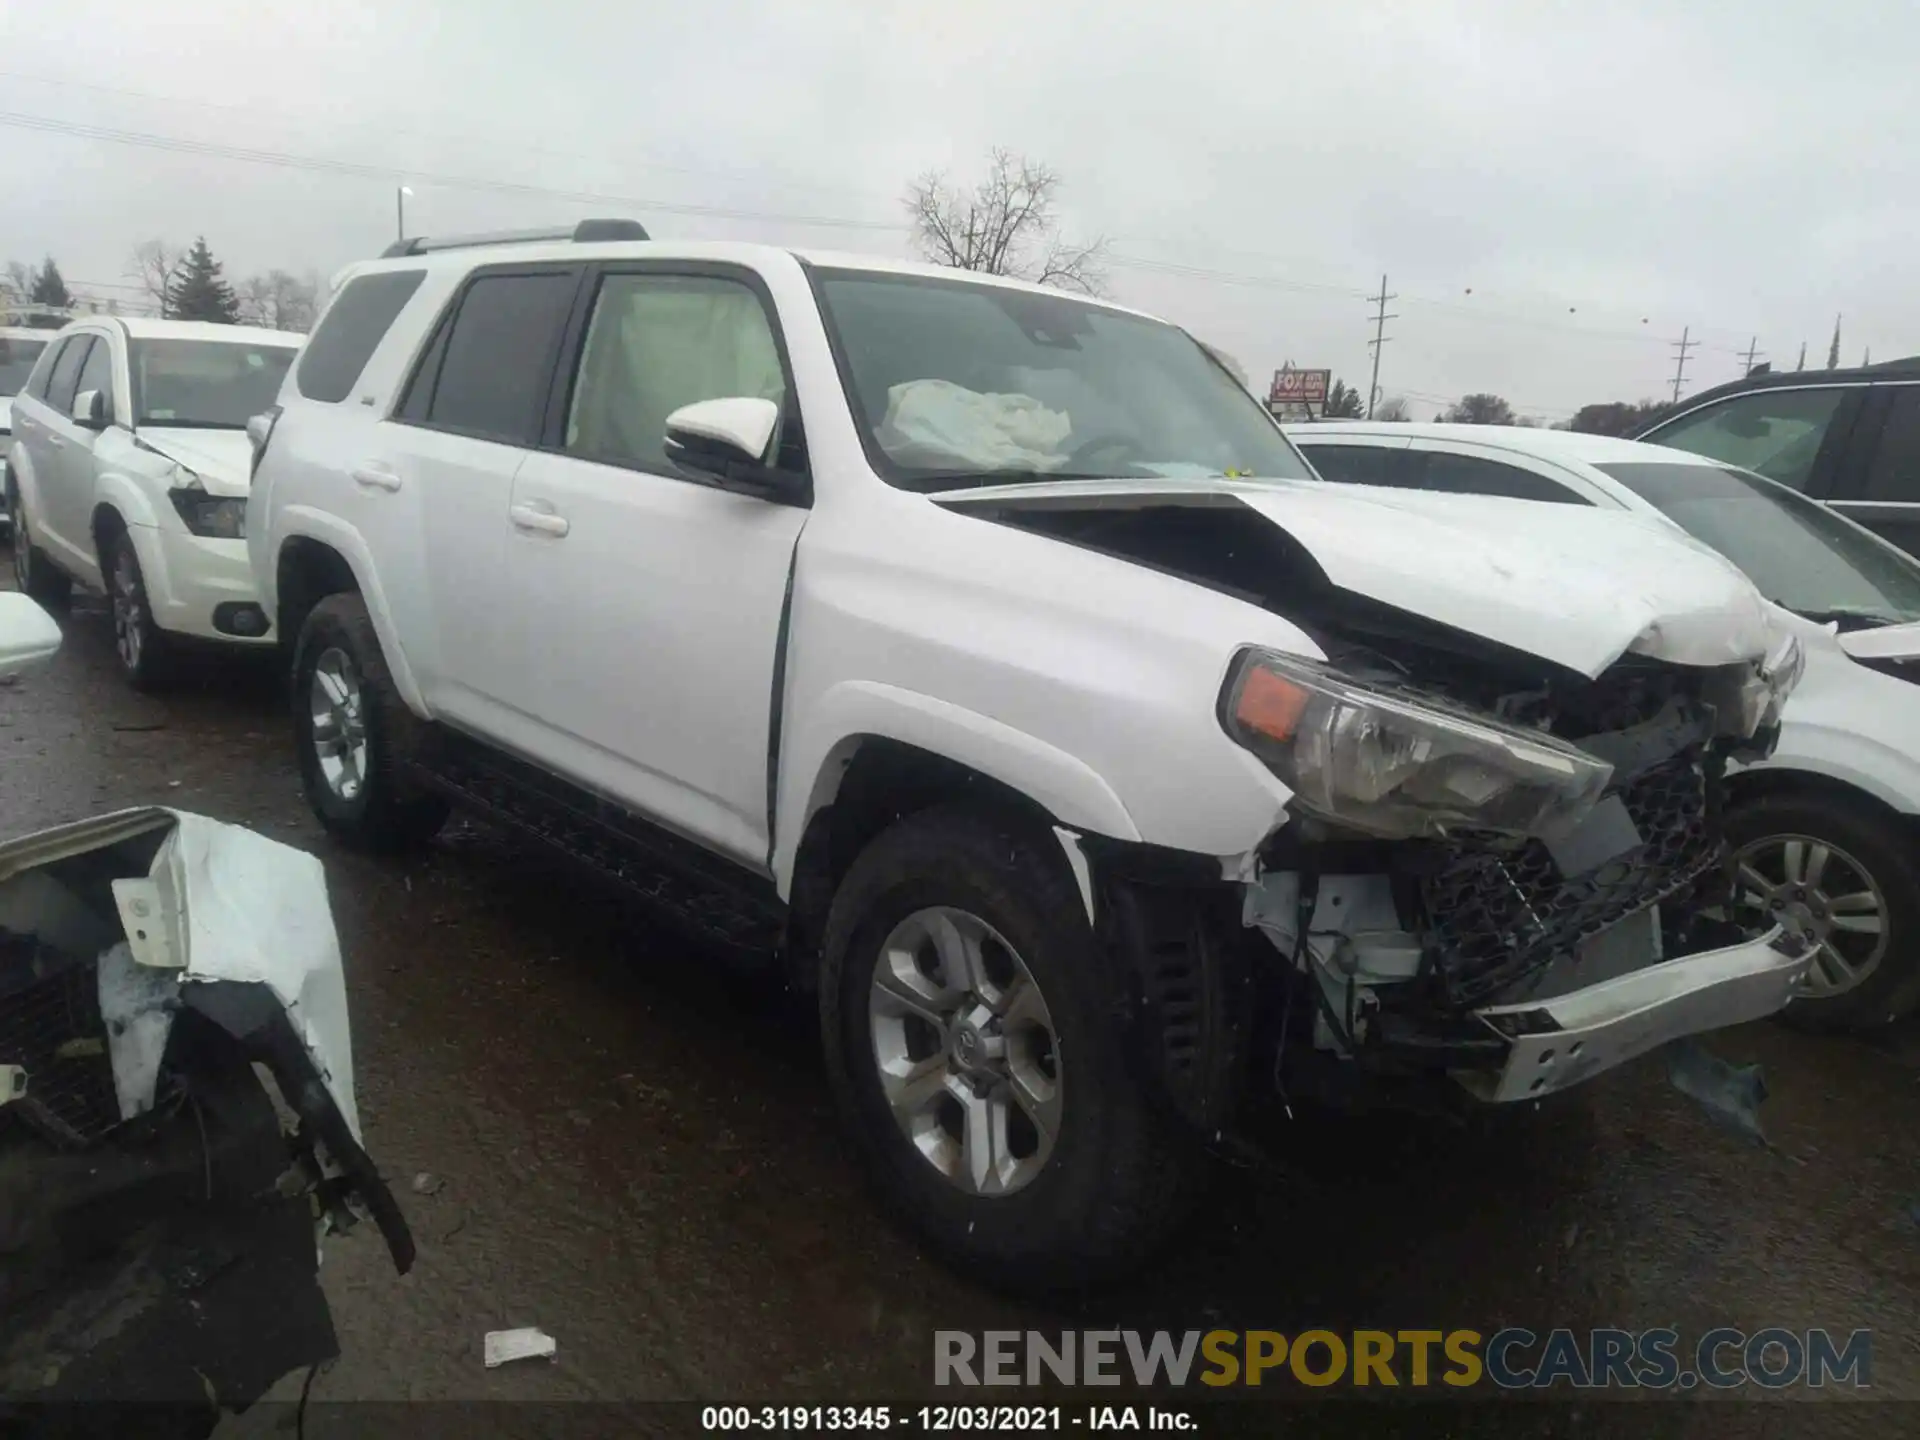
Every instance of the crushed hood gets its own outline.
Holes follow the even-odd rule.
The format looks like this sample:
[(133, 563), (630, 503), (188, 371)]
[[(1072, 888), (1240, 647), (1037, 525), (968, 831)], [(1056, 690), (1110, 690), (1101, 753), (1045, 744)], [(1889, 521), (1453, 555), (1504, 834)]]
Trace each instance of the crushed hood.
[(941, 492), (930, 498), (952, 508), (1061, 510), (1242, 505), (1283, 530), (1315, 559), (1334, 586), (1595, 677), (1628, 652), (1690, 665), (1712, 666), (1765, 656), (1772, 636), (1767, 604), (1744, 575), (1728, 561), (1661, 520), (1591, 507), (1299, 481), (1121, 479), (1032, 483)]
[(217, 496), (243, 496), (249, 493), (252, 458), (251, 442), (244, 430), (220, 430), (144, 425), (137, 431), (139, 441), (152, 450), (184, 466), (199, 476), (208, 493)]

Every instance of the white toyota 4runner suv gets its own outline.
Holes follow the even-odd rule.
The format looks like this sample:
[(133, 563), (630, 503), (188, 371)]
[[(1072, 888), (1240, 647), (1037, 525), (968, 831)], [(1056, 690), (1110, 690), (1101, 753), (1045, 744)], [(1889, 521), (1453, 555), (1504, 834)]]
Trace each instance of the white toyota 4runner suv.
[(1174, 1224), (1213, 1150), (1243, 1145), (1282, 1098), (1399, 1091), (1507, 1103), (1555, 1092), (1675, 1038), (1772, 1013), (1789, 1001), (1809, 962), (1795, 935), (1730, 927), (1719, 810), (1723, 761), (1767, 749), (1800, 657), (1739, 571), (1669, 527), (1627, 514), (1322, 484), (1254, 399), (1181, 329), (1111, 305), (1008, 281), (904, 264), (733, 244), (651, 243), (632, 221), (590, 221), (569, 234), (404, 242), (346, 273), (272, 412), (258, 418), (249, 544), (259, 589), (289, 650), (298, 760), (312, 806), (341, 840), (376, 849), (423, 843), (458, 802), (551, 844), (723, 946), (775, 955), (817, 1003), (835, 1097), (885, 1196), (941, 1251), (1010, 1284), (1074, 1282), (1132, 1263)]

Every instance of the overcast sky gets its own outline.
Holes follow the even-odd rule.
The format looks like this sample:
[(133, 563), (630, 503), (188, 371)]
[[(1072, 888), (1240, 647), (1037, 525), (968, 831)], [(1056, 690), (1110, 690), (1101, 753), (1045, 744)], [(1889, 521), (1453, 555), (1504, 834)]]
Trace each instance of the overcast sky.
[[(395, 184), (410, 184), (410, 233), (524, 227), (607, 213), (637, 214), (657, 236), (733, 237), (899, 254), (908, 246), (898, 197), (911, 177), (935, 167), (969, 179), (993, 144), (1045, 161), (1064, 176), (1069, 235), (1110, 238), (1112, 294), (1184, 324), (1262, 374), (1289, 359), (1365, 384), (1370, 292), (1386, 273), (1393, 292), (1381, 390), (1414, 395), (1419, 418), (1468, 390), (1504, 393), (1519, 409), (1556, 419), (1584, 402), (1670, 394), (1673, 339), (1692, 326), (1688, 390), (1733, 377), (1752, 335), (1776, 365), (1824, 365), (1836, 313), (1844, 313), (1843, 362), (1920, 352), (1918, 7), (1879, 0), (1605, 0), (1359, 0), (1238, 4), (1193, 0), (981, 0), (943, 7), (875, 0), (614, 5), (586, 0), (382, 0), (0, 3), (0, 258), (56, 257), (71, 281), (126, 284), (126, 255), (140, 239), (205, 236), (232, 276), (271, 267), (328, 272), (393, 238)], [(458, 180), (626, 198), (626, 205), (474, 186)], [(273, 163), (205, 152), (204, 146), (264, 153)]]

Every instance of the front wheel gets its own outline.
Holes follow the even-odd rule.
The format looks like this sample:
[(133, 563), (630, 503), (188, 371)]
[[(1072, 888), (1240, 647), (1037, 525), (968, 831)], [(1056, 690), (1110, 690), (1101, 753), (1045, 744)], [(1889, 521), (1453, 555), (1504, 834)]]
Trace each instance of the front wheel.
[(1727, 830), (1736, 849), (1738, 882), (1735, 918), (1755, 930), (1782, 923), (1801, 931), (1816, 948), (1805, 992), (1791, 1003), (1782, 1018), (1804, 1029), (1828, 1031), (1869, 1029), (1896, 1020), (1920, 1002), (1920, 869), (1912, 857), (1912, 841), (1893, 816), (1879, 813), (1865, 803), (1819, 794), (1785, 792), (1763, 796), (1730, 810)]
[(174, 655), (170, 639), (155, 622), (134, 543), (123, 531), (113, 533), (105, 543), (102, 568), (107, 577), (116, 654), (123, 674), (136, 689), (149, 692), (162, 689), (174, 674)]
[(855, 861), (834, 899), (823, 947), (822, 1025), (829, 1072), (843, 1122), (886, 1201), (932, 1248), (1008, 1289), (1042, 1291), (1099, 1282), (1137, 1264), (1170, 1235), (1207, 1171), (1206, 1159), (1153, 1102), (1125, 1062), (1116, 969), (1103, 963), (1078, 890), (1050, 838), (968, 808), (945, 807), (910, 816), (876, 839)]
[(292, 706), (299, 767), (310, 807), (328, 830), (345, 843), (368, 851), (393, 852), (422, 845), (441, 829), (449, 812), (445, 800), (423, 790), (406, 772), (405, 762), (418, 736), (419, 724), (396, 690), (362, 597), (354, 592), (327, 596), (309, 613), (296, 641), (292, 672)]

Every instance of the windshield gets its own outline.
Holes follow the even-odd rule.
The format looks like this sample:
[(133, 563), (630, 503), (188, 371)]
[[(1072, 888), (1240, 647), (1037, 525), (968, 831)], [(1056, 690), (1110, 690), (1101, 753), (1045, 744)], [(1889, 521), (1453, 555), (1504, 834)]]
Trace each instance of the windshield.
[(1255, 398), (1179, 328), (1076, 298), (945, 278), (822, 269), (816, 272), (821, 300), (868, 455), (886, 480), (909, 488), (1067, 478), (1219, 476), (1310, 478), (1312, 473)]
[(219, 340), (202, 341), (135, 339), (130, 344), (129, 359), (136, 424), (202, 428), (245, 429), (248, 419), (273, 405), (296, 350), (290, 346)]
[(1842, 628), (1920, 620), (1920, 564), (1832, 510), (1785, 487), (1746, 471), (1707, 465), (1637, 462), (1600, 464), (1598, 468), (1648, 501), (1694, 536), (1736, 563), (1768, 598), (1811, 619), (1840, 621)]
[(45, 339), (29, 339), (0, 335), (0, 397), (8, 397), (18, 394), (24, 387), (33, 367), (46, 345)]

